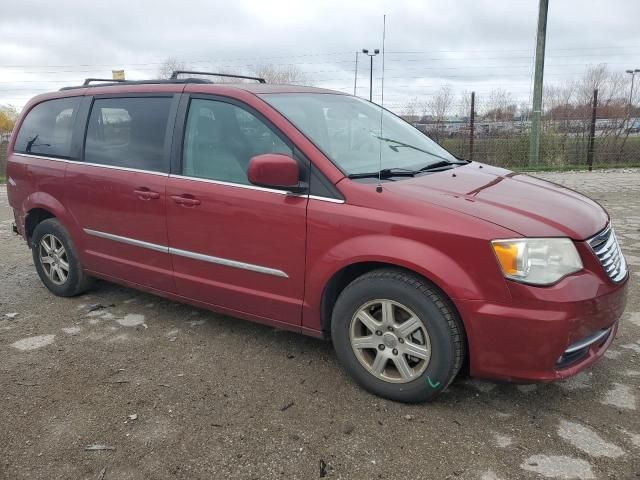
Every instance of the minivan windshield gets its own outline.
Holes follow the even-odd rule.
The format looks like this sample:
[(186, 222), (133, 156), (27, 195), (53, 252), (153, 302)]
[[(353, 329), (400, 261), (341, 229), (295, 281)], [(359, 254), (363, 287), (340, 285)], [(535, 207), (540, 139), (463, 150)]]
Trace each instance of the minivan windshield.
[(425, 135), (390, 112), (373, 103), (349, 95), (317, 93), (279, 93), (261, 95), (261, 97), (279, 111), (303, 133), (340, 168), (348, 175), (356, 175), (382, 171), (412, 172), (457, 162), (456, 158)]

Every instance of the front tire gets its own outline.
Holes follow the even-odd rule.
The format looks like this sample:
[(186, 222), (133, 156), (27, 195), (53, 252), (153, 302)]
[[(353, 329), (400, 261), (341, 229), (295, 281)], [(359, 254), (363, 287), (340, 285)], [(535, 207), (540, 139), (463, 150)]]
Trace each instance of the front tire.
[(74, 245), (67, 231), (57, 219), (51, 218), (43, 221), (36, 226), (31, 238), (31, 247), (34, 264), (41, 280), (46, 287), (57, 296), (68, 297), (79, 295), (90, 288), (92, 280), (84, 271), (81, 264)]
[(463, 326), (452, 304), (441, 291), (421, 277), (403, 270), (386, 268), (372, 271), (356, 279), (343, 290), (335, 304), (332, 316), (331, 334), (337, 356), (344, 367), (357, 382), (368, 391), (391, 400), (412, 403), (432, 400), (451, 383), (461, 368), (466, 352), (466, 343)]

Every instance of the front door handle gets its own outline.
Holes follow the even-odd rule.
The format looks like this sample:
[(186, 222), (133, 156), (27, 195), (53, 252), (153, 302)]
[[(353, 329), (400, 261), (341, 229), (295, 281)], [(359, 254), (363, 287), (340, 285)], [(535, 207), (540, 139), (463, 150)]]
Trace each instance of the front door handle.
[(140, 199), (144, 200), (159, 199), (160, 197), (160, 193), (152, 191), (145, 187), (141, 187), (141, 188), (134, 190), (134, 192)]
[(196, 206), (201, 204), (200, 200), (192, 196), (184, 194), (186, 195), (171, 195), (171, 199), (176, 203), (183, 206), (188, 207)]

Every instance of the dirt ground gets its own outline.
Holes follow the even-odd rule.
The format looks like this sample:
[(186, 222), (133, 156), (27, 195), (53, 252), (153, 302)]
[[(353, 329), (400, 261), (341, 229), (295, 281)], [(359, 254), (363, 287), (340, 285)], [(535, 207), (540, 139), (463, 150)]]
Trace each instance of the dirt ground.
[(640, 275), (640, 170), (614, 172), (545, 174), (540, 176), (575, 188), (598, 200), (609, 210), (632, 271), (628, 306), (619, 333), (606, 357), (590, 370), (562, 383), (517, 386), (459, 378), (434, 404), (404, 405), (374, 397), (357, 387), (339, 367), (329, 343), (192, 308), (101, 281), (90, 294), (71, 299), (54, 298), (40, 283), (25, 244), (10, 232), (11, 216), (3, 186), (0, 191), (0, 479), (20, 479), (275, 478), (431, 479), (640, 478)]

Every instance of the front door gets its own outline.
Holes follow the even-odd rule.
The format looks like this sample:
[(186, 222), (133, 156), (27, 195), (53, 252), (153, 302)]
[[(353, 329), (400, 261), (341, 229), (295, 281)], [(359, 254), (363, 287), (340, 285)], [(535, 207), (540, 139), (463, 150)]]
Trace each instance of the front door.
[(85, 267), (89, 270), (164, 291), (174, 292), (172, 265), (169, 254), (166, 224), (166, 185), (169, 167), (169, 127), (172, 96), (159, 97), (117, 98), (96, 98), (93, 103), (88, 123), (83, 162), (69, 162), (66, 173), (66, 204), (83, 231), (81, 248)]
[(246, 172), (251, 156), (266, 153), (282, 153), (293, 155), (292, 147), (250, 109), (237, 103), (201, 98), (192, 98), (187, 111), (180, 175), (170, 175), (167, 185), (167, 224), (177, 292), (183, 296), (256, 317), (296, 325), (301, 324), (301, 312), (304, 290), (306, 215), (307, 197), (288, 195), (285, 191), (256, 187), (248, 183)]

